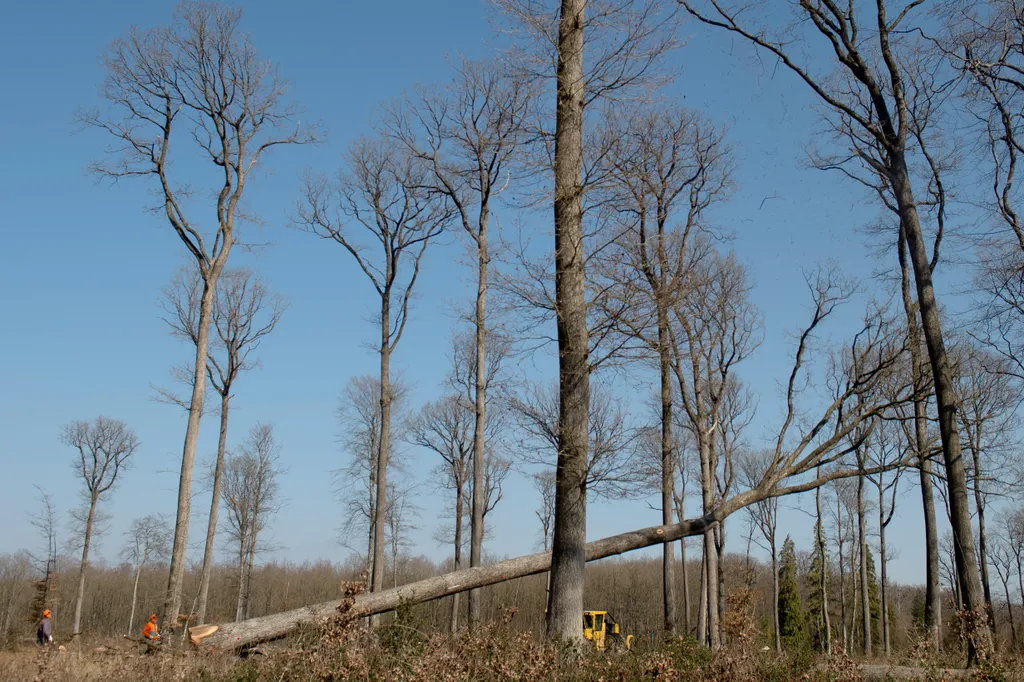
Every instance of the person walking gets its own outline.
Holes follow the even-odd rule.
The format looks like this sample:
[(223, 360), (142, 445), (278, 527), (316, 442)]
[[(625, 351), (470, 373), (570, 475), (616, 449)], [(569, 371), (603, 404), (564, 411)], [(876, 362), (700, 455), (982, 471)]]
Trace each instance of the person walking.
[(49, 609), (45, 609), (39, 622), (37, 628), (37, 643), (41, 646), (47, 646), (53, 643), (51, 612)]

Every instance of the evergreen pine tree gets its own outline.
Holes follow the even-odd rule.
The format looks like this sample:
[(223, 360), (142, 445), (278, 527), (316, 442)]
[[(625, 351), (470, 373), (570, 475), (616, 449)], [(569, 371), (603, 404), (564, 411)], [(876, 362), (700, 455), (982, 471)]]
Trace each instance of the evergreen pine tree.
[(779, 588), (779, 612), (780, 634), (785, 643), (790, 646), (797, 646), (801, 644), (804, 636), (804, 616), (797, 575), (797, 563), (795, 546), (791, 538), (787, 536), (784, 542), (780, 558), (779, 569), (780, 573)]
[(809, 601), (806, 612), (806, 620), (808, 628), (808, 635), (812, 646), (817, 649), (823, 649), (829, 635), (825, 630), (825, 624), (822, 615), (822, 607), (823, 599), (821, 581), (822, 572), (824, 571), (826, 587), (831, 580), (831, 572), (829, 568), (827, 548), (819, 548), (824, 551), (824, 557), (815, 542), (815, 548), (812, 554), (810, 566), (806, 579), (809, 596)]

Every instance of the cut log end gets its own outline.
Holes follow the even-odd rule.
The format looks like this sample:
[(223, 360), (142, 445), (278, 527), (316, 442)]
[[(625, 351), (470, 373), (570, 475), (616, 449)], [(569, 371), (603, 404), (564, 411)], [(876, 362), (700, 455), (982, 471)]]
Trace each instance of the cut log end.
[(189, 629), (189, 637), (192, 644), (196, 646), (200, 646), (203, 640), (219, 630), (219, 626), (215, 625), (198, 625)]

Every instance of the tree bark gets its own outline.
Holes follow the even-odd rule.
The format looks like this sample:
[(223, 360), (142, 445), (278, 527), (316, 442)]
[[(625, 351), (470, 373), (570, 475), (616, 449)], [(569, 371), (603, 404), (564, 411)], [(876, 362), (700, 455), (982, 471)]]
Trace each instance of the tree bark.
[[(539, 553), (480, 567), (475, 567), (403, 585), (395, 589), (358, 595), (353, 601), (352, 617), (362, 617), (393, 610), (400, 606), (409, 606), (477, 588), (548, 571), (552, 564), (552, 553)], [(195, 626), (189, 630), (193, 644), (225, 650), (238, 649), (285, 636), (300, 626), (335, 614), (342, 601), (331, 601), (232, 624)], [(702, 518), (682, 522), (674, 525), (649, 527), (587, 543), (585, 547), (585, 561), (593, 561), (662, 543), (703, 534), (713, 521)]]
[[(867, 535), (865, 514), (864, 475), (858, 475), (857, 500), (858, 534), (861, 608), (862, 644), (864, 656), (870, 658), (872, 654), (871, 620), (869, 582), (867, 559)], [(863, 454), (858, 452), (858, 464), (863, 467)]]
[[(953, 384), (951, 367), (944, 341), (938, 303), (935, 296), (932, 278), (932, 268), (924, 241), (905, 159), (901, 154), (890, 159), (889, 179), (898, 204), (901, 222), (904, 228), (911, 262), (913, 266), (921, 321), (932, 370), (946, 473), (951, 524), (953, 532), (956, 568), (962, 588), (965, 609), (982, 614), (984, 605), (978, 563), (975, 553), (967, 490), (967, 482), (957, 424), (958, 401)], [(969, 637), (968, 656), (969, 667), (977, 660), (977, 647), (973, 639)], [(990, 644), (987, 629), (978, 635), (984, 645)]]
[[(371, 592), (378, 592), (383, 589), (385, 568), (385, 535), (382, 531), (386, 525), (387, 487), (387, 467), (389, 458), (391, 406), (390, 373), (390, 355), (391, 351), (390, 336), (390, 290), (381, 297), (380, 393), (381, 418), (376, 473), (376, 491), (373, 546), (373, 558), (371, 570)], [(389, 261), (387, 274), (389, 279), (393, 265)]]
[[(706, 533), (704, 539), (705, 574), (706, 578), (707, 643), (713, 650), (721, 647), (720, 632), (719, 593), (719, 577), (715, 531), (712, 527)], [(714, 508), (714, 492), (715, 488), (713, 462), (714, 458), (705, 438), (700, 439), (706, 441), (700, 445), (701, 457), (702, 495), (703, 511), (706, 516)]]
[[(173, 630), (180, 610), (187, 548), (195, 457), (206, 387), (206, 372), (210, 330), (216, 285), (220, 272), (219, 266), (215, 264), (208, 267), (203, 274), (203, 289), (200, 306), (196, 343), (195, 370), (179, 482), (175, 528), (170, 563), (167, 591), (162, 620), (168, 630)], [(222, 263), (226, 260), (230, 244), (226, 241), (217, 262)]]
[(981, 427), (979, 424), (977, 442), (973, 443), (971, 449), (975, 475), (974, 495), (978, 521), (978, 562), (980, 566), (981, 580), (985, 602), (986, 621), (992, 636), (993, 651), (997, 651), (997, 641), (996, 634), (997, 630), (992, 599), (990, 576), (988, 566), (987, 535), (985, 521), (985, 514), (986, 506), (981, 482), (984, 475), (982, 468), (980, 454), (980, 431)]
[(847, 623), (847, 605), (845, 587), (845, 571), (846, 563), (844, 553), (844, 546), (842, 516), (842, 503), (837, 494), (837, 514), (838, 556), (839, 574), (840, 612), (842, 624), (842, 636), (843, 646), (847, 653), (850, 649), (849, 634)]
[[(667, 335), (668, 320), (663, 301), (659, 300), (658, 325), (658, 335), (660, 366), (661, 410), (661, 462), (662, 524), (669, 525), (673, 520), (675, 490), (674, 445), (672, 427), (673, 418), (670, 357)], [(673, 544), (666, 542), (663, 546), (663, 605), (664, 627), (666, 634), (673, 635), (676, 631), (676, 603)]]
[(880, 589), (880, 613), (882, 644), (884, 656), (888, 658), (891, 652), (891, 648), (888, 613), (887, 558), (886, 553), (886, 539), (885, 532), (886, 528), (884, 498), (884, 490), (881, 476), (880, 474), (877, 482), (879, 501), (879, 537)]
[(925, 627), (934, 651), (938, 652), (941, 648), (940, 624), (941, 592), (939, 573), (939, 552), (931, 463), (928, 438), (926, 382), (921, 347), (921, 335), (916, 304), (911, 290), (910, 267), (906, 258), (906, 242), (905, 231), (901, 228), (898, 253), (902, 274), (902, 296), (908, 327), (908, 340), (912, 369), (912, 379), (915, 391), (914, 402), (914, 430), (919, 470), (919, 480), (924, 518), (926, 553)]
[(697, 626), (697, 641), (703, 645), (709, 645), (708, 626), (708, 613), (707, 562), (706, 558), (707, 554), (705, 538), (702, 537), (701, 552), (701, 579), (698, 603)]
[(823, 648), (827, 656), (831, 656), (832, 652), (831, 627), (828, 594), (828, 564), (825, 551), (826, 549), (823, 532), (823, 522), (821, 504), (821, 487), (815, 489), (815, 499), (817, 519), (816, 530), (816, 541), (821, 564), (819, 582), (819, 588), (821, 596), (821, 614), (824, 637)]
[(686, 551), (686, 544), (685, 540), (680, 540), (680, 553), (681, 559), (680, 563), (683, 612), (683, 623), (685, 632), (690, 633), (692, 624), (688, 574)]
[(80, 626), (85, 587), (85, 576), (88, 563), (88, 556), (90, 547), (93, 524), (98, 498), (94, 492), (90, 499), (90, 504), (86, 521), (83, 543), (83, 547), (73, 621), (72, 628), (72, 636), (80, 635)]
[(237, 593), (235, 621), (239, 622), (243, 620), (244, 610), (245, 581), (247, 560), (245, 548), (245, 541), (243, 540), (240, 544), (238, 574), (238, 589)]
[(780, 581), (777, 550), (774, 538), (772, 538), (770, 549), (771, 556), (773, 597), (772, 604), (772, 614), (774, 634), (775, 646), (777, 653), (782, 654), (782, 646), (780, 626), (779, 601)]
[[(486, 371), (486, 305), (488, 264), (489, 260), (487, 238), (489, 212), (486, 201), (482, 201), (479, 216), (478, 231), (476, 235), (478, 262), (478, 275), (475, 320), (476, 347), (475, 408), (471, 526), (470, 567), (481, 566), (484, 531), (484, 480), (486, 449), (485, 441), (487, 376)], [(472, 630), (480, 622), (480, 593), (476, 590), (469, 592), (469, 625)]]
[(134, 618), (137, 602), (137, 594), (140, 577), (141, 576), (142, 564), (140, 563), (136, 569), (133, 587), (132, 601), (130, 615), (129, 623), (127, 631), (128, 635), (132, 633), (134, 624)]
[(209, 587), (212, 571), (220, 498), (220, 491), (226, 447), (230, 394), (230, 384), (223, 386), (221, 397), (220, 427), (212, 490), (211, 501), (204, 552), (197, 611), (197, 624), (203, 624), (205, 620), (208, 598)]
[[(455, 533), (454, 534), (454, 571), (459, 571), (461, 567), (462, 531), (463, 499), (463, 486), (460, 484), (456, 489)], [(450, 625), (450, 633), (455, 634), (458, 630), (459, 608), (460, 595), (457, 593), (453, 595)]]
[(557, 96), (554, 165), (554, 217), (556, 282), (556, 308), (559, 354), (560, 409), (555, 515), (547, 630), (549, 637), (575, 642), (582, 642), (580, 620), (583, 604), (586, 533), (586, 486), (589, 398), (589, 353), (583, 245), (581, 179), (584, 96), (583, 61), (585, 0), (562, 0), (558, 32)]

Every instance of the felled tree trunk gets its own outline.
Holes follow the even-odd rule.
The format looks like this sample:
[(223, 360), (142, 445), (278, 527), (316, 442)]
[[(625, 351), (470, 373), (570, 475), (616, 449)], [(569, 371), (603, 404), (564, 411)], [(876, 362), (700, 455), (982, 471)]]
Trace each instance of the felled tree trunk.
[[(470, 568), (412, 583), (397, 588), (359, 595), (354, 599), (350, 613), (353, 617), (362, 617), (393, 610), (399, 606), (409, 606), (477, 588), (547, 571), (551, 565), (551, 553), (541, 553), (508, 560), (487, 566)], [(335, 614), (343, 601), (334, 600), (327, 602), (230, 624), (197, 626), (190, 629), (190, 640), (195, 646), (227, 650), (239, 649), (282, 637), (302, 626)], [(658, 544), (705, 533), (714, 524), (705, 517), (672, 525), (650, 527), (594, 541), (586, 545), (586, 561), (591, 561)]]

